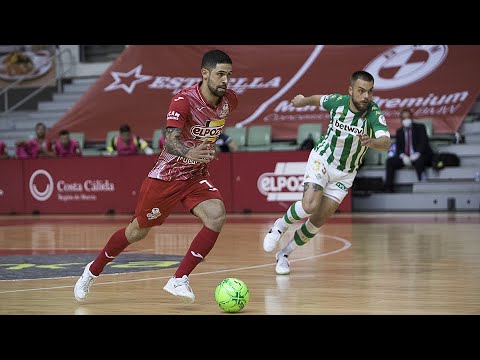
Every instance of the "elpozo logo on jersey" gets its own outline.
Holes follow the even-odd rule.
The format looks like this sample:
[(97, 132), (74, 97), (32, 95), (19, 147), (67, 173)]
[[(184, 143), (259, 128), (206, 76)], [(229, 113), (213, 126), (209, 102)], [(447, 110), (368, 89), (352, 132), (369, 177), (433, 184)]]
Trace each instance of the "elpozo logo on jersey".
[(192, 136), (196, 139), (202, 139), (207, 138), (213, 142), (217, 140), (220, 135), (225, 124), (224, 118), (219, 120), (211, 120), (207, 121), (206, 126), (196, 125), (190, 128), (190, 132)]
[(392, 48), (384, 52), (378, 56), (367, 65), (364, 70), (372, 74), (375, 79), (375, 90), (390, 90), (400, 88), (414, 83), (424, 78), (432, 73), (443, 63), (447, 56), (448, 52), (448, 45), (400, 45)]

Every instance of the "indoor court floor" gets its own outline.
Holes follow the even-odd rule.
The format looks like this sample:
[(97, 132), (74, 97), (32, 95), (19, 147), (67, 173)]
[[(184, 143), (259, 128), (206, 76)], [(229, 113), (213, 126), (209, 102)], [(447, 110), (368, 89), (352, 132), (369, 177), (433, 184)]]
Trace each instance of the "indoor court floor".
[[(265, 253), (262, 246), (263, 238), (279, 214), (228, 214), (226, 223), (212, 251), (190, 276), (190, 283), (196, 296), (194, 304), (185, 304), (162, 289), (172, 275), (193, 238), (202, 226), (198, 219), (188, 214), (172, 214), (163, 226), (153, 228), (145, 239), (132, 245), (105, 268), (105, 272), (96, 280), (86, 301), (80, 304), (73, 296), (73, 287), (85, 265), (94, 259), (113, 232), (126, 225), (130, 219), (130, 215), (70, 215), (0, 216), (0, 315), (226, 315), (281, 315), (462, 314), (480, 314), (480, 213), (444, 212), (440, 213), (336, 213), (312, 241), (291, 254), (291, 275), (275, 275), (275, 252)], [(217, 284), (226, 277), (240, 278), (249, 286), (250, 301), (239, 314), (225, 314), (214, 301), (214, 292)], [(293, 224), (280, 241), (283, 246), (301, 223)]]

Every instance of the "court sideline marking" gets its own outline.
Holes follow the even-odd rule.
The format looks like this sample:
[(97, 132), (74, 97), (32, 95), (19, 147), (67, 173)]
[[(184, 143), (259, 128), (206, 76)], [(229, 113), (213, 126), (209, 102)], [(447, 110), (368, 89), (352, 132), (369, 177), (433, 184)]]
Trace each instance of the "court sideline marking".
[[(304, 261), (327, 256), (342, 252), (350, 248), (352, 244), (348, 240), (338, 237), (330, 235), (322, 235), (322, 237), (339, 241), (343, 243), (343, 247), (339, 249), (324, 253), (299, 258), (290, 260), (290, 263)], [(216, 274), (221, 273), (235, 271), (247, 270), (260, 268), (275, 265), (276, 262), (272, 263), (257, 265), (236, 268), (196, 273), (190, 275), (191, 277), (195, 276)], [(169, 279), (171, 275), (163, 276), (147, 278), (101, 282), (96, 282), (94, 286), (103, 285), (107, 285), (133, 282), (165, 279)], [(70, 285), (36, 288), (22, 289), (0, 291), (0, 294), (20, 292), (36, 291), (69, 288), (73, 288), (74, 284)], [(117, 276), (122, 274), (105, 274), (101, 277), (112, 276)], [(45, 279), (24, 279), (29, 281), (42, 280), (47, 280)], [(53, 278), (55, 279), (61, 279), (72, 278), (70, 277), (66, 277), (62, 278)], [(15, 281), (21, 281), (20, 279)], [(47, 278), (51, 280), (52, 278)]]

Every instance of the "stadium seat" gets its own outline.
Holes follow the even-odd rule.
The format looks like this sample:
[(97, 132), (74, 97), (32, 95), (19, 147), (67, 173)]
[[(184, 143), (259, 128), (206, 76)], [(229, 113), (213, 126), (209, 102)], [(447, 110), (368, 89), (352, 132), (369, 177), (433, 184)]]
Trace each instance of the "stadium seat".
[(107, 148), (108, 147), (110, 143), (112, 138), (117, 135), (119, 135), (119, 130), (110, 130), (112, 131), (108, 131), (106, 136), (105, 143), (105, 150), (104, 155), (116, 155), (116, 151), (115, 150), (112, 154), (108, 153)]
[(239, 128), (233, 126), (231, 127), (225, 127), (224, 130), (225, 134), (226, 134), (231, 137), (235, 141), (239, 148), (239, 151), (245, 150), (247, 134), (247, 128), (243, 127)]
[(427, 135), (430, 139), (431, 138), (433, 134), (433, 124), (432, 119), (417, 119), (413, 121), (415, 122), (425, 124)]
[(247, 127), (247, 134), (246, 151), (270, 151), (272, 148), (271, 141), (271, 137), (272, 129), (271, 125), (255, 125)]
[(386, 157), (386, 152), (381, 152), (375, 149), (371, 148), (369, 148), (364, 156), (362, 165), (365, 166), (369, 168), (383, 168), (385, 167)]
[(315, 142), (319, 139), (322, 134), (322, 124), (318, 123), (305, 123), (299, 125), (297, 131), (297, 145), (300, 146), (306, 138), (308, 138), (309, 134), (312, 134), (312, 136)]
[(70, 138), (73, 139), (77, 140), (79, 144), (81, 149), (85, 148), (84, 147), (84, 143), (85, 135), (83, 132), (71, 132), (70, 134)]

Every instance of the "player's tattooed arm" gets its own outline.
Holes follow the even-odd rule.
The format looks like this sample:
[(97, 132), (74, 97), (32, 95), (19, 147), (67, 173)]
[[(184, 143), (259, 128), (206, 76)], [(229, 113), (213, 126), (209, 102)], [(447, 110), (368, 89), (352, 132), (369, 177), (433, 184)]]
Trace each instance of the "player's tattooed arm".
[(181, 129), (173, 127), (166, 128), (165, 142), (165, 146), (168, 153), (179, 156), (185, 156), (190, 149), (190, 148), (184, 145), (181, 134)]

